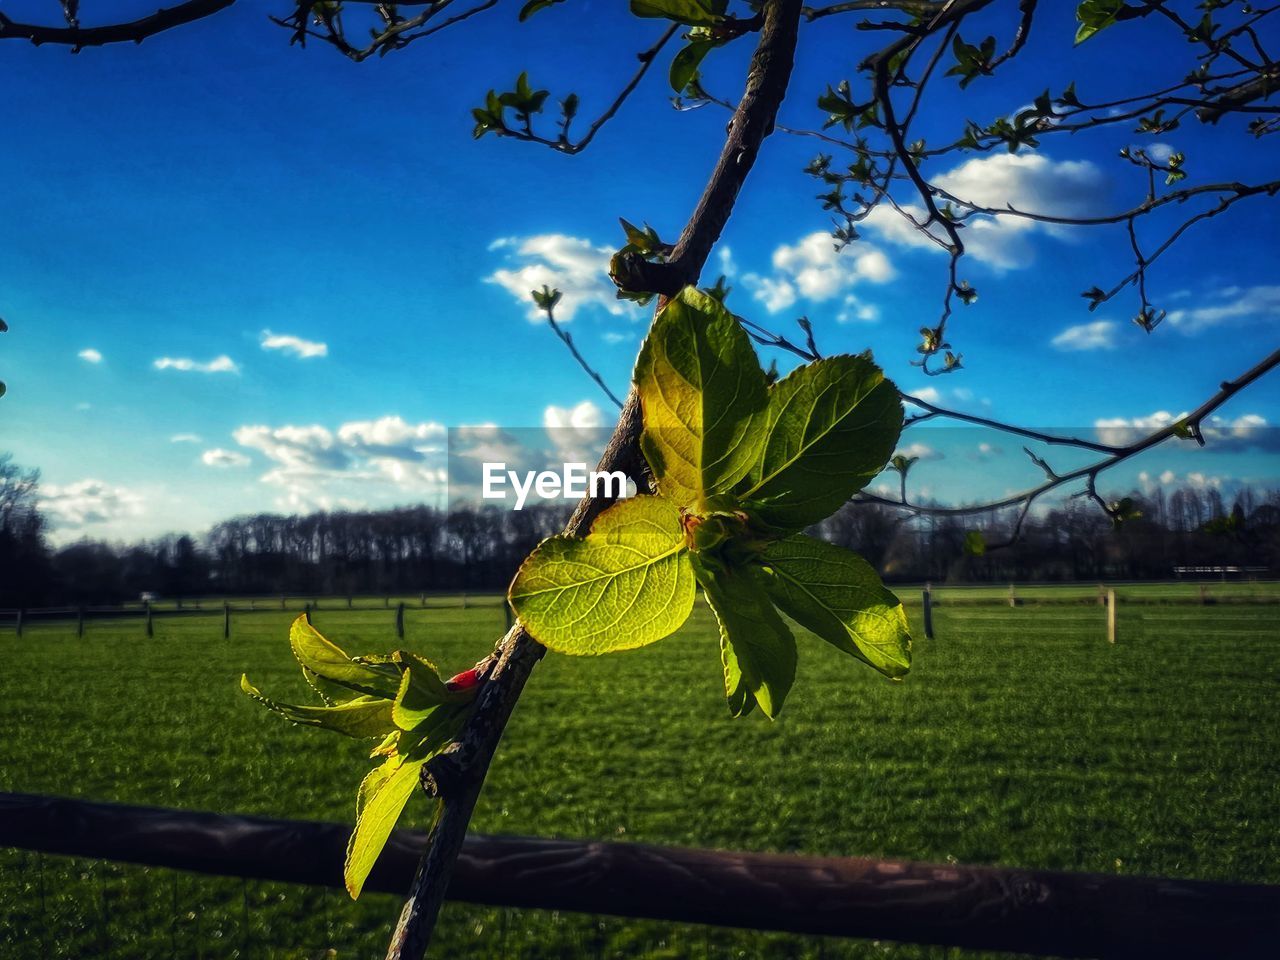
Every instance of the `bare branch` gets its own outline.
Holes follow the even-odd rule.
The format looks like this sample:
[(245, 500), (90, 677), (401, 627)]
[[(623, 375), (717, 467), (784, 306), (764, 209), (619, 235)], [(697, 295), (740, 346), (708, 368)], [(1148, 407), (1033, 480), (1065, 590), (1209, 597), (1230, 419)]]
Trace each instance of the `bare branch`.
[(1047, 478), (1043, 483), (1008, 497), (972, 505), (952, 507), (914, 504), (905, 499), (895, 500), (864, 492), (857, 495), (852, 503), (873, 503), (902, 509), (913, 515), (952, 516), (967, 516), (1012, 507), (1022, 507), (1024, 515), (1032, 503), (1047, 493), (1066, 484), (1082, 480), (1086, 482), (1085, 494), (1100, 504), (1109, 515), (1114, 515), (1113, 509), (1096, 492), (1096, 481), (1101, 474), (1123, 462), (1176, 436), (1190, 436), (1204, 445), (1203, 422), (1215, 411), (1237, 393), (1280, 365), (1280, 348), (1235, 379), (1223, 382), (1218, 391), (1181, 420), (1153, 432), (1131, 444), (1109, 448), (1112, 452), (1099, 461), (1065, 473), (1058, 474), (1042, 459), (1032, 455), (1032, 459), (1045, 471)]
[(70, 46), (74, 53), (85, 47), (129, 42), (138, 43), (149, 37), (171, 29), (204, 19), (232, 5), (235, 0), (190, 0), (172, 7), (161, 9), (151, 15), (127, 22), (91, 27), (80, 26), (76, 4), (63, 4), (64, 17), (67, 25), (55, 27), (17, 22), (0, 12), (0, 39), (25, 39), (37, 45), (52, 44)]

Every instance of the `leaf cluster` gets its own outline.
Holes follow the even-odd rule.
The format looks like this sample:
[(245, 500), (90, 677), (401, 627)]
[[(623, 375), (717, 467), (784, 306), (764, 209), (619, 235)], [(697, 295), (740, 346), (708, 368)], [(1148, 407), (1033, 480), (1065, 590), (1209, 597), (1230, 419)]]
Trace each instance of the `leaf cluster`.
[(370, 755), (382, 762), (363, 779), (357, 794), (355, 827), (349, 842), (344, 867), (345, 886), (353, 899), (357, 898), (400, 813), (419, 782), (423, 766), (458, 737), (475, 697), (474, 685), (464, 689), (442, 679), (433, 663), (405, 650), (386, 656), (352, 657), (315, 630), (303, 615), (290, 626), (290, 645), (308, 685), (321, 701), (320, 705), (298, 705), (270, 700), (242, 675), (241, 690), (259, 703), (293, 723), (326, 729), (357, 739), (378, 740)]
[(656, 479), (657, 495), (626, 498), (601, 513), (586, 538), (554, 537), (543, 542), (522, 565), (508, 592), (513, 609), (533, 637), (554, 651), (590, 656), (645, 646), (671, 634), (688, 618), (699, 586), (718, 619), (726, 698), (735, 717), (756, 708), (775, 718), (794, 681), (798, 649), (784, 614), (843, 651), (898, 679), (910, 666), (910, 639), (903, 608), (865, 559), (801, 532), (831, 514), (886, 467), (899, 435), (904, 417), (897, 389), (866, 356), (833, 356), (803, 366), (771, 383), (738, 320), (714, 297), (689, 286), (662, 308), (639, 355), (634, 376), (643, 415), (641, 449)]

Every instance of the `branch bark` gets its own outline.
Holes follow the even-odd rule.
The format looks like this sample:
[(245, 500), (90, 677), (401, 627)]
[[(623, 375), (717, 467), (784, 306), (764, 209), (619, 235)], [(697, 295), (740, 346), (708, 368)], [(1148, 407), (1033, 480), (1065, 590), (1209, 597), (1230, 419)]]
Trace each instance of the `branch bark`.
[(232, 5), (235, 0), (190, 0), (172, 7), (160, 9), (155, 13), (130, 22), (91, 27), (72, 25), (58, 27), (19, 23), (0, 13), (0, 39), (25, 39), (37, 45), (48, 43), (70, 46), (74, 52), (84, 47), (126, 42), (140, 43), (147, 37), (206, 18)]
[[(431, 846), (420, 863), (387, 953), (387, 960), (421, 957), (425, 952), (491, 760), (526, 680), (546, 650), (517, 623), (499, 642), (493, 654), (476, 667), (483, 682), (470, 721), (457, 742), (423, 769), (424, 788), (443, 797), (443, 810), (431, 834)], [(667, 264), (661, 265), (673, 285), (663, 292), (673, 293), (697, 280), (730, 215), (739, 192), (754, 163), (763, 139), (771, 132), (791, 76), (801, 10), (800, 0), (768, 0), (763, 9), (763, 23), (748, 74), (745, 91), (734, 115), (718, 163)], [(642, 418), (638, 397), (632, 389), (598, 468), (605, 471), (624, 470), (644, 489), (647, 471), (639, 447)], [(581, 535), (613, 500), (587, 497), (579, 504), (564, 531), (569, 535)]]

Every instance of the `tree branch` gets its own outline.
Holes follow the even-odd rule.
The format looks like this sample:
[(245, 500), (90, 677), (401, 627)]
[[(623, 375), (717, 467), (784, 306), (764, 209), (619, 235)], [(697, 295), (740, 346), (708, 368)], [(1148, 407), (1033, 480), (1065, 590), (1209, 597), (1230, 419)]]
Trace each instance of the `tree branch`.
[(85, 47), (127, 42), (140, 43), (147, 37), (206, 18), (232, 5), (236, 0), (189, 0), (173, 7), (160, 9), (156, 13), (128, 22), (92, 27), (82, 27), (74, 17), (68, 17), (67, 25), (58, 27), (19, 23), (0, 12), (0, 39), (25, 39), (37, 45), (54, 44), (70, 46), (74, 53)]
[[(388, 960), (420, 957), (426, 948), (486, 773), (508, 719), (531, 671), (546, 650), (517, 623), (499, 642), (494, 652), (476, 668), (483, 681), (468, 725), (452, 748), (424, 769), (424, 781), (442, 767), (453, 772), (452, 787), (443, 794), (443, 811), (432, 831), (430, 849), (421, 862), (388, 950)], [(695, 282), (732, 209), (733, 203), (754, 162), (762, 141), (769, 132), (790, 80), (800, 12), (800, 0), (767, 0), (763, 8), (763, 23), (744, 93), (714, 172), (676, 248), (679, 275), (688, 283)], [(638, 442), (643, 420), (634, 388), (629, 394), (599, 467), (602, 471), (623, 470), (637, 480), (637, 486), (648, 486)], [(564, 531), (569, 535), (581, 535), (612, 500), (587, 497), (579, 505)]]
[(1107, 470), (1175, 436), (1191, 437), (1204, 446), (1203, 421), (1237, 393), (1280, 365), (1280, 349), (1279, 348), (1236, 379), (1223, 382), (1218, 391), (1185, 417), (1128, 445), (1108, 448), (1112, 451), (1103, 459), (1061, 475), (1053, 471), (1043, 459), (1031, 457), (1046, 474), (1046, 482), (1009, 497), (973, 505), (952, 507), (911, 504), (904, 499), (894, 500), (865, 492), (858, 494), (852, 501), (856, 503), (873, 503), (903, 509), (914, 515), (965, 516), (1013, 507), (1022, 507), (1024, 517), (1032, 502), (1054, 489), (1071, 482), (1085, 480), (1087, 494), (1102, 506), (1104, 511), (1113, 516), (1113, 511), (1097, 493), (1095, 487), (1098, 476)]

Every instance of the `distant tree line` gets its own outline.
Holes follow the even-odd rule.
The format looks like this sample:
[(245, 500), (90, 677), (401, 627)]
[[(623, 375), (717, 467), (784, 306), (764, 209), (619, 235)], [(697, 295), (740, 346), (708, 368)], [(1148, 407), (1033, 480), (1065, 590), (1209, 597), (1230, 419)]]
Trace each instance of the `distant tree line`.
[[(305, 515), (256, 514), (223, 521), (202, 536), (172, 535), (126, 545), (84, 539), (56, 548), (49, 543), (47, 520), (39, 510), (39, 476), (0, 454), (0, 607), (116, 603), (149, 592), (168, 598), (219, 595), (379, 595), (504, 589), (524, 557), (539, 541), (563, 528), (568, 506), (530, 505), (518, 512), (490, 506), (445, 511), (423, 506), (370, 511), (323, 511)], [(1185, 488), (1133, 496), (1138, 515), (1118, 526), (1086, 502), (1076, 499), (1026, 519), (1011, 546), (1017, 512), (994, 512), (977, 517), (911, 516), (882, 504), (850, 504), (814, 531), (863, 555), (892, 582), (1166, 579), (1174, 577), (1174, 566), (1266, 567), (1265, 576), (1280, 576), (1280, 490), (1242, 490), (1228, 503), (1216, 488)]]

